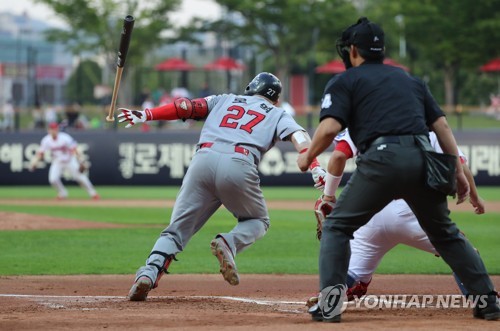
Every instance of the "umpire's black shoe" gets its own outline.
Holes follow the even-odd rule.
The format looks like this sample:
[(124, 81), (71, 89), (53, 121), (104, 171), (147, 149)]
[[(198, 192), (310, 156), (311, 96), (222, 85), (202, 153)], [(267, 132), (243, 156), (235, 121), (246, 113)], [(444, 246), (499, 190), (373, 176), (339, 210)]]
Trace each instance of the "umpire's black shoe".
[(496, 292), (495, 294), (489, 294), (486, 300), (487, 304), (485, 307), (481, 308), (479, 307), (481, 304), (481, 300), (478, 301), (477, 306), (473, 310), (473, 316), (476, 318), (488, 320), (500, 320), (500, 309)]
[(321, 322), (338, 323), (341, 321), (341, 316), (340, 314), (332, 317), (333, 318), (325, 318), (318, 304), (313, 305), (308, 311), (311, 315), (313, 321)]

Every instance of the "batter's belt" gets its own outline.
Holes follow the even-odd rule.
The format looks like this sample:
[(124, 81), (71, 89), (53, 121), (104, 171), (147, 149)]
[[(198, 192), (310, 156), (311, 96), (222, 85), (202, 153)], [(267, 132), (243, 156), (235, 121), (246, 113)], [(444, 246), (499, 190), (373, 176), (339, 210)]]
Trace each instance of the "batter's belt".
[(235, 152), (252, 158), (252, 162), (255, 163), (256, 159), (254, 155), (247, 149), (241, 146), (236, 146), (222, 143), (204, 142), (205, 143), (200, 143), (198, 146), (198, 150), (206, 148), (211, 148), (217, 151), (225, 153), (231, 152)]
[[(240, 146), (234, 146), (234, 151), (238, 153), (243, 154), (247, 156), (250, 154), (250, 151)], [(213, 148), (211, 147), (215, 144), (214, 143), (208, 142), (204, 143), (202, 143), (199, 145), (199, 149), (208, 148)]]

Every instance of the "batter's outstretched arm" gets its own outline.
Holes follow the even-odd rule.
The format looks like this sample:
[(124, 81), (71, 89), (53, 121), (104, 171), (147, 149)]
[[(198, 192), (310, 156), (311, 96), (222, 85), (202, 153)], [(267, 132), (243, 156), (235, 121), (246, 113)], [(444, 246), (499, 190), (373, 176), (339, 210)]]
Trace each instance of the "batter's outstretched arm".
[(311, 139), (308, 133), (304, 131), (300, 130), (299, 130), (290, 135), (290, 140), (294, 146), (294, 147), (299, 153), (305, 149), (309, 148), (311, 143)]
[(198, 120), (202, 120), (207, 117), (209, 110), (208, 104), (205, 98), (192, 99), (184, 98), (178, 98), (173, 103), (149, 109), (147, 108), (143, 110), (132, 110), (125, 108), (119, 108), (120, 114), (118, 115), (119, 123), (127, 122), (126, 129), (138, 123), (142, 123), (147, 121), (162, 120), (175, 120), (179, 119), (184, 120), (189, 119)]

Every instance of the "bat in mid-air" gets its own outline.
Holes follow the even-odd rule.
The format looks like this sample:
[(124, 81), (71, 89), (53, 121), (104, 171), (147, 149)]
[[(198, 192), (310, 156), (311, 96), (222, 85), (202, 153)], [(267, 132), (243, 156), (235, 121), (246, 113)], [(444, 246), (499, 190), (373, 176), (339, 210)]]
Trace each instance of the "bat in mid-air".
[(109, 122), (113, 122), (115, 118), (114, 117), (114, 108), (115, 108), (123, 69), (128, 51), (135, 19), (132, 15), (127, 15), (124, 20), (121, 36), (118, 54), (117, 63), (117, 68), (113, 90), (112, 95), (112, 99), (108, 115), (105, 119)]

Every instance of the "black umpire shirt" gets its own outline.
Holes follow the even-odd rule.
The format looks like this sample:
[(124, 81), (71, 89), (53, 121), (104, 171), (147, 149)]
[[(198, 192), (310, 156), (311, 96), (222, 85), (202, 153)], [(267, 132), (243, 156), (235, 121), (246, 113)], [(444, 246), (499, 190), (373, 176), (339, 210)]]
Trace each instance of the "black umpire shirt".
[(327, 117), (332, 117), (341, 123), (343, 129), (349, 126), (349, 132), (354, 143), (362, 152), (368, 148), (370, 143), (379, 136), (410, 135), (428, 134), (428, 127), (438, 118), (445, 115), (436, 102), (425, 83), (421, 80), (406, 73), (403, 69), (377, 62), (366, 61), (359, 66), (351, 68), (340, 74), (335, 76), (327, 83), (323, 97), (320, 115), (320, 121)]

